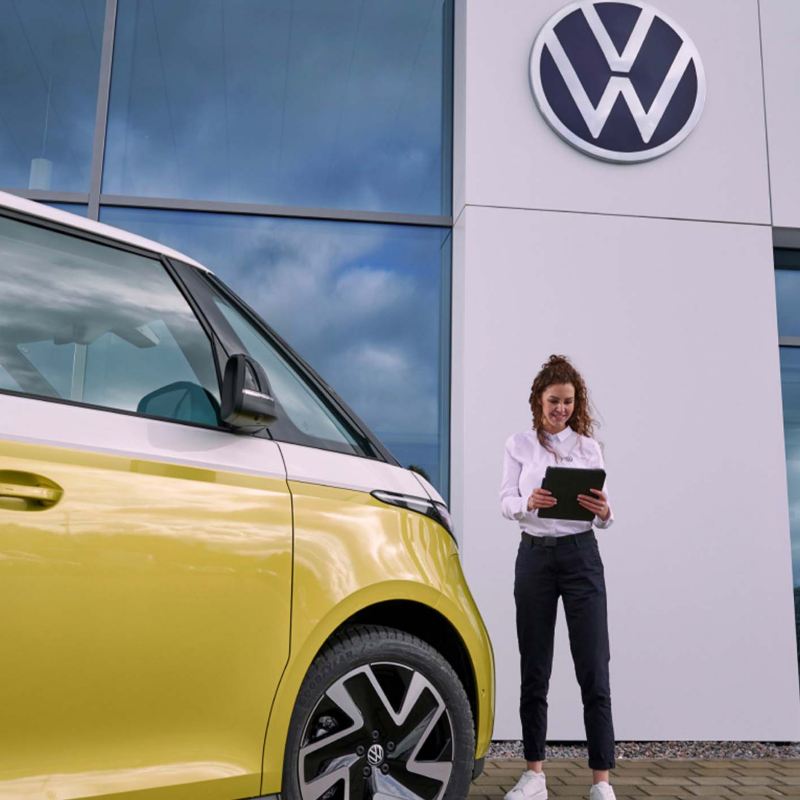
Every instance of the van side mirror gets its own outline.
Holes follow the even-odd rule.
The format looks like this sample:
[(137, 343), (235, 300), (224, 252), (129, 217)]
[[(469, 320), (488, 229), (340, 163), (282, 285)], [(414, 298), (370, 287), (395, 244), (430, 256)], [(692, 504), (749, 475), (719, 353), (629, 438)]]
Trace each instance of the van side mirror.
[(223, 376), (221, 414), (222, 421), (241, 432), (254, 433), (265, 428), (277, 419), (276, 404), (265, 372), (255, 360), (244, 354), (235, 354), (228, 359)]
[(219, 403), (203, 386), (186, 381), (177, 381), (157, 389), (144, 396), (138, 403), (137, 413), (180, 421), (184, 421), (213, 426), (219, 425)]

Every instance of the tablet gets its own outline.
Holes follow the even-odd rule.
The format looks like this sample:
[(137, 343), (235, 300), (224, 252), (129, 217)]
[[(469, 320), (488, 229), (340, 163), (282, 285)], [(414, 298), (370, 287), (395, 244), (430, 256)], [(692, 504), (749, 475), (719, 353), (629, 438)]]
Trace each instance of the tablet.
[(556, 467), (548, 467), (541, 487), (549, 490), (558, 501), (557, 505), (551, 508), (539, 509), (538, 514), (539, 518), (576, 520), (589, 522), (594, 519), (594, 514), (578, 504), (577, 495), (582, 494), (594, 496), (590, 491), (591, 488), (602, 489), (605, 481), (606, 473), (603, 469), (591, 469)]

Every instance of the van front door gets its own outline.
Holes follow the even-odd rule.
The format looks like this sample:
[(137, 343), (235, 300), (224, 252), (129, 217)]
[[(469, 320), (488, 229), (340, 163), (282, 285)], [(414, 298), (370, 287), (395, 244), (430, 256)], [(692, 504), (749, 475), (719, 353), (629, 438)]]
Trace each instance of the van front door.
[(264, 733), (273, 696), (288, 655), (293, 523), (284, 467), (276, 443), (260, 437), (236, 435), (218, 425), (219, 393), (212, 343), (163, 265), (157, 260), (18, 221), (0, 218), (0, 525), (0, 709), (0, 798), (48, 797), (73, 798), (143, 790), (139, 796), (225, 798), (259, 794)]

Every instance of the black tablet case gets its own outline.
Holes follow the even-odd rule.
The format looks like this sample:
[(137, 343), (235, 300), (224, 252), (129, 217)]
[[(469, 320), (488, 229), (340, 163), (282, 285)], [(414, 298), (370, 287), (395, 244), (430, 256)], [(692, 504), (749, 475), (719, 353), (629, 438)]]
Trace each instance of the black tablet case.
[(542, 488), (550, 490), (558, 501), (557, 505), (551, 508), (537, 510), (539, 518), (554, 519), (575, 520), (588, 522), (594, 519), (594, 514), (580, 506), (577, 501), (577, 494), (583, 494), (594, 496), (589, 490), (591, 488), (602, 489), (605, 481), (606, 473), (603, 469), (570, 468), (562, 467), (548, 467), (542, 483)]

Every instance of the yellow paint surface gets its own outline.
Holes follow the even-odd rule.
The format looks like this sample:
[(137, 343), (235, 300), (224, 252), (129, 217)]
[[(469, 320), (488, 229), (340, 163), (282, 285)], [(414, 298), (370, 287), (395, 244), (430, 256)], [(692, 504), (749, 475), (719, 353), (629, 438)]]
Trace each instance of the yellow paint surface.
[[(41, 475), (63, 488), (63, 498), (51, 509), (33, 512), (0, 508), (0, 699), (0, 797), (71, 798), (145, 789), (165, 783), (204, 783), (206, 799), (251, 796), (259, 791), (263, 735), (273, 694), (288, 654), (291, 565), (291, 507), (285, 481), (45, 447), (1, 442), (0, 469)], [(159, 791), (147, 796), (168, 798), (180, 795)]]
[[(307, 669), (330, 634), (359, 610), (389, 600), (404, 600), (433, 608), (456, 632), (467, 648), (478, 686), (477, 757), (488, 749), (494, 710), (494, 673), (489, 639), (464, 579), (454, 541), (439, 525), (426, 517), (381, 503), (366, 493), (293, 482), (291, 499), (285, 480), (0, 441), (0, 471), (43, 477), (59, 499), (49, 508), (32, 511), (15, 502), (0, 504), (0, 758), (0, 800), (120, 796), (134, 800), (217, 800), (279, 792), (286, 736), (294, 702)], [(292, 500), (294, 505), (294, 601), (292, 605)]]
[(490, 742), (494, 711), (494, 668), (488, 635), (463, 576), (454, 541), (441, 526), (424, 516), (384, 504), (365, 493), (290, 481), (294, 502), (295, 524), (295, 596), (292, 620), (292, 646), (290, 660), (276, 699), (266, 739), (263, 794), (280, 790), (285, 741), (295, 698), (313, 658), (333, 631), (362, 608), (392, 600), (405, 600), (430, 607), (442, 615), (466, 644), (479, 688), (476, 757), (484, 756)]

